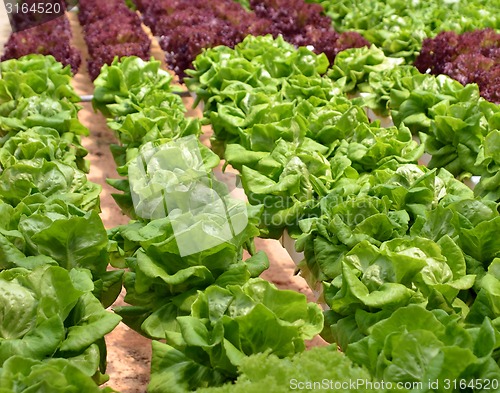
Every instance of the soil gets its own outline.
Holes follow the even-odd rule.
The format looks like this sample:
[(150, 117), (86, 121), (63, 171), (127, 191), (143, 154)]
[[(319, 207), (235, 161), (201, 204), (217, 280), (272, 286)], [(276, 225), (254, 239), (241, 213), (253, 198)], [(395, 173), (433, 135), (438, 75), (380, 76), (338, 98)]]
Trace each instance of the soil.
[[(109, 146), (117, 141), (112, 131), (107, 128), (105, 118), (99, 113), (94, 112), (91, 103), (85, 101), (79, 114), (80, 121), (90, 130), (90, 136), (83, 139), (83, 145), (88, 149), (89, 153), (87, 157), (91, 165), (89, 180), (102, 185), (101, 202), (101, 217), (106, 228), (110, 228), (127, 223), (128, 219), (120, 210), (112, 198), (113, 188), (106, 183), (106, 178), (117, 178), (116, 166), (112, 157)], [(106, 337), (108, 352), (108, 372), (110, 379), (107, 385), (123, 393), (142, 393), (146, 391), (149, 380), (151, 353), (151, 342), (121, 323), (116, 329)], [(270, 268), (261, 275), (281, 289), (289, 289), (305, 294), (310, 301), (316, 301), (305, 280), (295, 274), (296, 266), (286, 251), (277, 240), (256, 239), (256, 250), (265, 250), (270, 260)], [(93, 85), (88, 75), (86, 65), (87, 51), (82, 36), (82, 31), (75, 14), (69, 14), (74, 36), (74, 44), (82, 53), (82, 64), (78, 74), (73, 78), (73, 85), (79, 95), (91, 95), (93, 91)], [(152, 55), (157, 59), (163, 62), (164, 56), (157, 42), (153, 39)], [(4, 27), (0, 31), (0, 42), (5, 41), (5, 37), (9, 30), (3, 18), (0, 23)], [(208, 145), (211, 132), (210, 127), (205, 127), (202, 141)], [(190, 109), (186, 115), (202, 117), (200, 109)], [(310, 342), (307, 346), (324, 345), (324, 341), (320, 337)], [(186, 108), (192, 108), (193, 98), (185, 98)], [(115, 304), (111, 308), (124, 304), (122, 293)], [(224, 180), (224, 176), (219, 170), (218, 177)]]

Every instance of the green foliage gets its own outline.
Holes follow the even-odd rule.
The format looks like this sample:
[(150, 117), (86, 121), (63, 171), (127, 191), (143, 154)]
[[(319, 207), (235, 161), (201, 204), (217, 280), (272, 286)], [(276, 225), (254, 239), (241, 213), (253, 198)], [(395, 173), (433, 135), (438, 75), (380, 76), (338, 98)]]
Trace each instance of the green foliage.
[(74, 103), (79, 102), (80, 98), (75, 92), (70, 83), (72, 75), (70, 66), (63, 68), (62, 64), (56, 61), (53, 56), (33, 55), (29, 55), (15, 59), (0, 62), (1, 77), (0, 82), (0, 103), (36, 96), (47, 96), (59, 100), (67, 100)]
[(390, 114), (396, 126), (406, 125), (414, 134), (419, 136), (425, 150), (431, 157), (428, 167), (433, 168), (444, 168), (460, 179), (467, 179), (473, 176), (482, 176), (475, 190), (475, 195), (498, 202), (500, 193), (500, 178), (498, 174), (498, 129), (500, 125), (500, 107), (481, 98), (476, 84), (464, 85), (444, 75), (434, 76), (420, 73), (412, 66), (396, 66), (397, 61), (384, 56), (379, 49), (373, 47), (369, 49), (349, 49), (338, 55), (329, 75), (342, 90), (360, 96), (354, 99), (355, 103), (369, 108), (382, 115)]
[[(370, 335), (349, 346), (347, 350), (348, 357), (355, 362), (366, 367), (375, 378), (397, 382), (412, 382), (421, 381), (425, 385), (427, 381), (439, 381), (439, 387), (433, 391), (444, 392), (464, 391), (466, 389), (455, 389), (452, 382), (447, 388), (444, 380), (457, 381), (491, 380), (496, 382), (500, 376), (500, 368), (497, 363), (499, 346), (498, 333), (493, 326), (491, 320), (487, 318), (477, 327), (467, 327), (455, 316), (450, 316), (440, 310), (428, 311), (416, 305), (412, 305), (397, 310), (388, 318), (375, 324), (371, 330)], [(474, 391), (483, 391), (481, 387)]]
[(16, 355), (36, 360), (41, 360), (51, 357), (68, 359), (71, 364), (90, 377), (95, 375), (99, 380), (99, 370), (105, 372), (99, 360), (105, 358), (105, 351), (102, 346), (103, 337), (119, 323), (120, 317), (105, 310), (92, 293), (94, 287), (88, 270), (74, 269), (69, 272), (61, 267), (45, 265), (36, 268), (31, 271), (21, 268), (14, 268), (0, 272), (0, 314), (0, 363), (3, 364)]
[(0, 393), (16, 393), (49, 391), (55, 393), (100, 393), (98, 392), (110, 393), (114, 392), (111, 388), (99, 389), (94, 381), (87, 375), (69, 361), (63, 358), (57, 359), (49, 359), (42, 361), (32, 359), (19, 356), (13, 356), (6, 361), (0, 369)]
[(461, 32), (490, 27), (498, 30), (500, 26), (500, 7), (498, 3), (484, 0), (465, 0), (453, 1), (439, 0), (430, 2), (426, 1), (381, 0), (377, 1), (367, 0), (307, 0), (307, 2), (319, 3), (325, 8), (325, 13), (332, 18), (332, 26), (339, 32), (355, 30), (361, 34), (369, 41), (382, 49), (387, 56), (405, 58), (408, 63), (412, 62), (418, 54), (425, 38), (433, 37), (442, 31), (450, 31)]
[(314, 385), (327, 389), (333, 389), (337, 392), (386, 392), (382, 389), (375, 390), (363, 387), (368, 383), (375, 382), (370, 374), (364, 369), (354, 365), (351, 361), (334, 346), (326, 347), (315, 347), (287, 358), (280, 358), (273, 354), (264, 353), (252, 355), (243, 359), (239, 367), (239, 376), (235, 384), (226, 384), (220, 387), (197, 389), (198, 393), (259, 393), (263, 391), (270, 391), (277, 393), (286, 393), (291, 391), (302, 392), (310, 392)]
[(121, 59), (115, 58), (111, 65), (105, 65), (97, 79), (93, 82), (95, 87), (93, 102), (94, 108), (99, 110), (109, 117), (125, 116), (128, 114), (137, 112), (145, 103), (152, 107), (155, 104), (161, 104), (163, 98), (170, 96), (172, 76), (166, 71), (160, 69), (161, 62), (155, 60), (145, 61), (137, 57), (132, 56)]
[(246, 356), (259, 353), (271, 353), (281, 358), (291, 356), (305, 349), (304, 340), (313, 338), (322, 328), (323, 318), (320, 308), (315, 304), (307, 303), (305, 296), (292, 291), (280, 291), (267, 281), (259, 279), (251, 279), (243, 285), (230, 285), (224, 288), (214, 285), (199, 293), (192, 305), (190, 315), (178, 317), (176, 329), (166, 330), (167, 344), (154, 342), (151, 381), (148, 391), (153, 392), (163, 392), (165, 386), (172, 386), (172, 391), (181, 392), (202, 387), (219, 385), (228, 380), (234, 380), (237, 375), (237, 368)]

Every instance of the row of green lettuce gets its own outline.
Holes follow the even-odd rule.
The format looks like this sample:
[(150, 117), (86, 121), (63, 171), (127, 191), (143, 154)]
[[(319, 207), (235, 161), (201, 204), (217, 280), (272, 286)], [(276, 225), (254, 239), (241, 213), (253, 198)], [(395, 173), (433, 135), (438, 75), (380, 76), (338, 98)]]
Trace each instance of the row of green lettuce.
[(471, 84), (464, 86), (443, 75), (437, 77), (419, 73), (413, 66), (400, 66), (377, 49), (373, 47), (345, 51), (336, 60), (328, 76), (334, 80), (346, 94), (359, 95), (358, 104), (369, 108), (378, 114), (391, 116), (396, 126), (403, 124), (409, 127), (414, 134), (419, 134), (427, 152), (432, 156), (429, 167), (434, 168), (445, 168), (459, 179), (466, 179), (472, 176), (482, 177), (474, 190), (476, 196), (495, 201), (500, 201), (500, 151), (498, 147), (500, 139), (500, 106), (487, 101), (480, 97), (477, 85)]
[[(105, 67), (95, 82), (94, 106), (107, 115), (109, 128), (114, 129), (120, 144), (112, 147), (118, 169), (125, 179), (108, 181), (121, 192), (113, 196), (132, 221), (128, 224), (109, 231), (114, 266), (126, 270), (124, 278), (127, 305), (113, 309), (132, 328), (152, 340), (152, 362), (149, 392), (182, 392), (223, 385), (222, 390), (244, 389), (270, 386), (265, 364), (278, 364), (291, 376), (303, 356), (306, 362), (311, 356), (302, 354), (306, 346), (305, 342), (318, 334), (323, 329), (323, 315), (319, 306), (306, 300), (303, 294), (277, 289), (270, 283), (257, 277), (270, 265), (264, 252), (255, 252), (252, 239), (260, 234), (257, 228), (261, 208), (243, 204), (249, 222), (229, 240), (213, 238), (228, 219), (214, 212), (214, 205), (206, 194), (212, 189), (223, 201), (231, 218), (239, 204), (227, 194), (226, 186), (215, 178), (213, 171), (219, 164), (220, 158), (197, 140), (202, 130), (198, 120), (185, 117), (185, 108), (180, 97), (174, 94), (170, 85), (171, 78), (155, 60), (147, 62), (130, 56)], [(346, 358), (332, 353), (329, 362), (356, 376), (372, 379), (366, 371), (352, 365)], [(204, 248), (196, 252), (184, 253), (182, 238), (194, 245), (206, 244)], [(252, 374), (249, 368), (256, 363), (260, 368)], [(204, 187), (202, 192), (192, 188), (193, 184)], [(335, 350), (330, 349), (317, 353), (327, 355)], [(244, 259), (244, 249), (252, 256)], [(282, 382), (276, 379), (273, 383), (276, 387)], [(188, 206), (198, 206), (197, 211), (191, 210)], [(232, 381), (240, 380), (233, 389)], [(332, 371), (332, 378), (340, 375)]]
[[(298, 219), (319, 214), (318, 202), (341, 176), (346, 157), (350, 166), (360, 172), (368, 172), (383, 166), (396, 168), (400, 164), (417, 163), (424, 153), (431, 156), (428, 169), (442, 168), (463, 181), (475, 176), (482, 177), (475, 189), (476, 196), (495, 201), (500, 200), (500, 185), (498, 148), (500, 113), (499, 106), (480, 98), (476, 84), (464, 86), (448, 77), (420, 74), (413, 66), (400, 66), (401, 62), (387, 57), (377, 48), (350, 49), (339, 54), (331, 69), (327, 72), (328, 62), (323, 55), (317, 56), (304, 47), (296, 49), (279, 38), (249, 36), (233, 50), (222, 46), (208, 50), (198, 57), (186, 83), (204, 105), (205, 120), (214, 129), (213, 148), (228, 163), (240, 171), (243, 186), (251, 204), (263, 204), (265, 208), (261, 228), (266, 236), (279, 237), (285, 227), (297, 233)], [(385, 127), (367, 117), (365, 109), (372, 109), (378, 116), (391, 115), (395, 126)], [(350, 101), (345, 94), (358, 97)]]
[(351, 31), (357, 31), (369, 41), (384, 51), (387, 56), (404, 58), (407, 63), (411, 63), (419, 53), (424, 39), (433, 37), (443, 31), (453, 31), (459, 33), (485, 28), (500, 29), (500, 6), (498, 2), (483, 0), (466, 0), (450, 1), (444, 0), (422, 1), (386, 0), (305, 0), (323, 5), (326, 15), (331, 17), (333, 26), (338, 32)]
[(0, 208), (2, 219), (0, 226), (0, 392), (100, 392), (98, 385), (106, 381), (106, 345), (103, 337), (121, 321), (119, 316), (105, 310), (117, 297), (121, 289), (122, 271), (108, 272), (107, 234), (99, 216), (99, 196), (101, 187), (87, 180), (88, 164), (84, 158), (87, 152), (81, 145), (81, 137), (89, 133), (77, 118), (79, 98), (70, 85), (71, 71), (55, 61), (53, 57), (29, 56), (16, 60), (1, 62), (0, 93)]
[[(285, 228), (297, 241), (297, 251), (304, 251), (305, 259), (299, 266), (312, 288), (321, 291), (321, 301), (328, 305), (322, 337), (339, 345), (352, 361), (367, 368), (376, 379), (395, 382), (423, 382), (440, 379), (440, 391), (460, 391), (461, 387), (445, 386), (444, 380), (500, 380), (500, 241), (497, 235), (500, 225), (498, 171), (499, 106), (481, 99), (476, 85), (463, 86), (445, 76), (423, 75), (410, 66), (399, 66), (403, 61), (388, 58), (376, 47), (342, 51), (326, 75), (328, 61), (304, 48), (296, 49), (279, 39), (248, 37), (233, 49), (220, 47), (206, 50), (197, 58), (186, 84), (204, 104), (205, 121), (214, 129), (213, 147), (228, 163), (237, 169), (250, 204), (264, 207), (260, 236), (279, 237)], [(366, 108), (392, 116), (395, 126), (381, 127), (379, 121), (369, 122)], [(473, 191), (459, 180), (480, 174), (481, 180)], [(417, 164), (424, 151), (432, 156), (428, 167)], [(474, 392), (490, 389), (473, 383), (467, 386)]]

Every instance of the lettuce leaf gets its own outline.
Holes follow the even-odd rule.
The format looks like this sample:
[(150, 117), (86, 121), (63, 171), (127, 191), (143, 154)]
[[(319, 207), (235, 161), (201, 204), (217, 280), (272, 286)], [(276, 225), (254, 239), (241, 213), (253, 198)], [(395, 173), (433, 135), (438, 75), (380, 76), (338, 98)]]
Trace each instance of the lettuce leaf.
[[(146, 100), (148, 96), (171, 92), (171, 84), (172, 76), (166, 71), (160, 69), (161, 63), (152, 59), (149, 61), (145, 61), (135, 56), (131, 56), (120, 59), (116, 57), (111, 65), (105, 65), (100, 74), (94, 82), (95, 88), (93, 102), (94, 108), (99, 110), (107, 116), (122, 116), (130, 113), (137, 112), (137, 107), (141, 107), (141, 103)], [(158, 104), (162, 100), (155, 100)]]
[[(267, 268), (269, 263), (264, 253), (257, 253), (243, 262), (242, 257), (242, 249), (258, 232), (255, 227), (255, 218), (250, 210), (249, 223), (245, 230), (233, 239), (190, 255), (181, 255), (177, 243), (170, 218), (152, 220), (149, 224), (137, 222), (118, 228), (111, 238), (119, 246), (112, 263), (117, 266), (128, 266), (132, 271), (125, 273), (124, 283), (127, 293), (124, 300), (132, 306), (115, 307), (115, 312), (122, 316), (125, 323), (145, 336), (163, 338), (165, 333), (164, 326), (172, 324), (177, 316), (186, 314), (197, 291), (214, 284), (224, 287), (231, 284), (243, 284), (251, 277), (256, 277)], [(204, 222), (211, 219), (208, 215), (193, 227), (186, 229), (185, 234), (188, 238), (199, 238)]]
[(0, 198), (4, 201), (14, 206), (19, 205), (24, 199), (40, 194), (44, 197), (48, 198), (65, 200), (70, 203), (86, 211), (94, 210), (98, 210), (100, 205), (99, 196), (101, 189), (99, 185), (88, 181), (86, 175), (82, 172), (74, 167), (58, 161), (32, 160), (21, 160), (6, 169), (0, 174)]
[(70, 392), (74, 393), (78, 392), (93, 393), (103, 392), (108, 393), (114, 392), (114, 390), (108, 387), (103, 389), (99, 389), (95, 382), (87, 375), (69, 361), (63, 358), (57, 359), (50, 359), (42, 361), (19, 356), (13, 356), (6, 361), (0, 369), (0, 392), (5, 393), (21, 393), (35, 390), (40, 391), (48, 391), (56, 393)]
[(246, 356), (267, 351), (279, 357), (291, 356), (305, 349), (304, 339), (311, 339), (321, 330), (323, 323), (323, 316), (318, 306), (307, 302), (304, 296), (295, 292), (278, 290), (270, 283), (261, 279), (252, 279), (243, 285), (229, 285), (225, 289), (215, 285), (199, 292), (197, 298), (192, 305), (190, 315), (177, 317), (177, 328), (166, 332), (168, 344), (153, 343), (152, 373), (149, 392), (162, 391), (164, 384), (168, 382), (177, 391), (191, 390), (202, 387), (219, 385), (226, 381), (236, 378), (238, 366)]
[[(331, 326), (334, 339), (344, 350), (349, 343), (339, 339), (345, 337), (344, 326), (338, 321), (343, 318), (357, 315), (357, 310), (363, 310), (370, 314), (382, 311), (392, 311), (410, 304), (419, 304), (432, 309), (442, 309), (450, 313), (460, 311), (463, 304), (458, 297), (459, 293), (472, 287), (476, 276), (464, 274), (466, 267), (465, 259), (458, 246), (446, 235), (438, 243), (422, 238), (399, 238), (385, 242), (379, 247), (374, 246), (365, 241), (361, 242), (345, 255), (340, 262), (341, 274), (328, 283), (324, 283), (324, 298), (337, 322)], [(361, 333), (367, 334), (365, 325), (359, 329)]]
[[(346, 172), (331, 186), (328, 194), (322, 198), (320, 204), (321, 212), (319, 217), (306, 219), (298, 222), (302, 233), (297, 240), (296, 249), (305, 252), (305, 261), (300, 265), (306, 275), (310, 285), (316, 288), (319, 281), (336, 278), (341, 272), (340, 261), (345, 254), (363, 240), (377, 246), (389, 240), (403, 237), (408, 234), (424, 236), (437, 242), (445, 234), (455, 237), (459, 231), (448, 220), (441, 221), (441, 225), (449, 225), (438, 237), (429, 231), (438, 231), (439, 226), (429, 226), (440, 220), (442, 216), (429, 213), (441, 206), (452, 206), (456, 200), (466, 200), (469, 205), (473, 202), (473, 194), (471, 190), (453, 177), (445, 170), (436, 171), (412, 164), (395, 165), (395, 169), (391, 168), (391, 162), (387, 162), (389, 167), (360, 175), (354, 170), (349, 176)], [(339, 156), (336, 160), (340, 163), (346, 159)], [(477, 206), (478, 211), (489, 208)], [(460, 222), (455, 226), (460, 228)]]
[(88, 174), (89, 168), (89, 163), (84, 158), (88, 152), (81, 144), (80, 137), (70, 133), (65, 133), (61, 135), (53, 128), (35, 127), (17, 133), (1, 144), (0, 153), (0, 166), (4, 169), (11, 167), (18, 162), (23, 160), (50, 161), (57, 161), (73, 166)]
[(293, 45), (288, 43), (280, 36), (275, 39), (270, 35), (256, 37), (249, 35), (233, 49), (221, 46), (206, 50), (193, 61), (194, 70), (185, 70), (189, 77), (184, 80), (190, 90), (196, 92), (198, 98), (208, 103), (210, 98), (220, 92), (229, 81), (240, 81), (254, 88), (259, 87), (266, 87), (272, 90), (272, 86), (293, 75), (303, 75), (308, 77), (320, 75), (326, 72), (329, 62), (324, 54), (317, 55), (303, 46), (296, 51)]
[(426, 152), (431, 156), (429, 168), (444, 168), (462, 180), (467, 179), (474, 175), (482, 178), (475, 190), (476, 196), (485, 197), (491, 200), (498, 200), (499, 181), (496, 148), (497, 131), (499, 124), (499, 106), (486, 101), (480, 97), (477, 85), (471, 84), (464, 86), (458, 82), (444, 75), (435, 76), (419, 73), (416, 68), (409, 66), (395, 66), (396, 61), (384, 56), (380, 50), (373, 48), (350, 49), (337, 56), (335, 63), (328, 75), (335, 81), (335, 85), (355, 96), (353, 103), (373, 109), (377, 114), (390, 115), (397, 126), (406, 125), (414, 134), (418, 134)]
[(455, 391), (453, 386), (447, 388), (444, 384), (444, 379), (457, 380), (490, 379), (497, 380), (500, 375), (500, 369), (497, 363), (497, 356), (494, 351), (498, 348), (498, 335), (489, 318), (484, 319), (478, 327), (468, 328), (456, 316), (449, 316), (441, 310), (428, 311), (418, 305), (410, 305), (397, 310), (388, 318), (379, 322), (372, 327), (370, 335), (348, 346), (347, 356), (353, 361), (368, 368), (375, 378), (396, 382), (416, 382), (439, 381), (439, 388), (435, 391), (446, 392)]
[(60, 134), (68, 132), (78, 135), (88, 135), (88, 129), (83, 126), (79, 121), (77, 117), (78, 106), (66, 99), (59, 100), (45, 95), (33, 95), (35, 96), (22, 97), (0, 104), (0, 124), (2, 131), (1, 136), (3, 137), (9, 132), (13, 133), (37, 126), (57, 129)]
[(63, 67), (61, 63), (57, 62), (53, 56), (47, 56), (32, 54), (16, 59), (7, 60), (0, 63), (0, 103), (39, 95), (45, 95), (58, 100), (65, 99), (74, 103), (80, 102), (80, 97), (76, 93), (70, 83), (72, 75), (70, 67)]
[(8, 269), (0, 272), (0, 292), (1, 304), (0, 363), (3, 364), (13, 356), (18, 355), (37, 360), (53, 357), (67, 359), (89, 377), (105, 371), (105, 366), (99, 364), (99, 359), (105, 357), (105, 353), (97, 348), (104, 348), (98, 343), (120, 322), (120, 317), (106, 311), (92, 294), (93, 286), (90, 273), (84, 270), (74, 270), (68, 271), (60, 267), (47, 265), (36, 268), (32, 271), (21, 268)]
[[(278, 393), (284, 393), (292, 391), (305, 392), (314, 387), (320, 386), (325, 389), (334, 388), (338, 392), (375, 392), (375, 390), (364, 386), (371, 382), (374, 382), (371, 375), (364, 369), (352, 364), (349, 359), (334, 346), (330, 345), (326, 347), (314, 347), (307, 351), (302, 352), (288, 358), (281, 358), (272, 354), (256, 354), (242, 359), (239, 369), (239, 375), (237, 381), (233, 384), (226, 384), (220, 387), (197, 389), (198, 393), (256, 393), (264, 391), (270, 391)], [(377, 392), (386, 391), (383, 389), (376, 389)]]
[(446, 31), (450, 30), (460, 32), (489, 27), (498, 29), (498, 4), (482, 0), (460, 0), (451, 2), (442, 0), (433, 2), (415, 2), (409, 3), (399, 0), (378, 1), (362, 0), (344, 0), (339, 2), (331, 0), (306, 0), (310, 2), (319, 3), (324, 7), (326, 14), (332, 18), (332, 26), (339, 32), (350, 31), (354, 30), (363, 35), (366, 39), (382, 49), (387, 56), (405, 58), (406, 62), (411, 63), (419, 53), (424, 39), (435, 36), (441, 31)]

